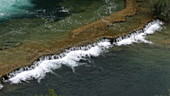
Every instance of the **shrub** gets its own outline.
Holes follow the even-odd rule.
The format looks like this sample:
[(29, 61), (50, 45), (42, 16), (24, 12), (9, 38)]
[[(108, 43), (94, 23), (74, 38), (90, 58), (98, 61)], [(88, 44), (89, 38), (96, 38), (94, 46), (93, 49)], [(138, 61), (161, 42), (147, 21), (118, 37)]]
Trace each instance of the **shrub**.
[[(53, 89), (49, 89), (49, 94), (47, 95), (39, 95), (41, 96), (60, 96), (58, 95), (57, 95)], [(38, 95), (34, 95), (37, 96), (38, 96)]]
[(150, 0), (151, 6), (151, 11), (154, 13), (152, 14), (157, 16), (157, 17), (162, 19), (166, 21), (170, 21), (170, 0)]

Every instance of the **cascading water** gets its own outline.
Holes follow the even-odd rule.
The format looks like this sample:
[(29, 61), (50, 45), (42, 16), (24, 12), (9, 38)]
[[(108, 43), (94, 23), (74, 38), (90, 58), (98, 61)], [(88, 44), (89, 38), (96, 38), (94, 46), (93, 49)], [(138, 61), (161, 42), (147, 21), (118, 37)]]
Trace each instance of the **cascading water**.
[(21, 15), (28, 14), (28, 11), (25, 9), (30, 8), (34, 6), (31, 2), (31, 0), (0, 0), (0, 20), (2, 20), (10, 18), (17, 15)]
[(0, 83), (0, 89), (4, 88), (3, 87), (2, 83), (1, 85)]
[(116, 46), (128, 45), (134, 43), (141, 43), (139, 42), (147, 43), (151, 43), (151, 42), (146, 40), (146, 36), (154, 33), (162, 29), (163, 22), (157, 20), (148, 24), (143, 30), (137, 31), (127, 36), (117, 38), (114, 42), (109, 42), (113, 40), (105, 39), (104, 39), (96, 43), (83, 47), (72, 48), (68, 50), (67, 50), (59, 55), (55, 55), (43, 57), (38, 61), (34, 62), (34, 64), (30, 67), (21, 68), (20, 70), (11, 73), (7, 76), (8, 78), (9, 79), (2, 81), (5, 82), (10, 82), (13, 84), (17, 84), (23, 82), (21, 81), (26, 81), (34, 79), (36, 79), (40, 80), (45, 77), (47, 73), (53, 73), (53, 70), (59, 69), (62, 65), (65, 65), (73, 69), (74, 72), (74, 68), (82, 64), (78, 61), (85, 60), (91, 57), (96, 57), (100, 55), (106, 50), (111, 47)]

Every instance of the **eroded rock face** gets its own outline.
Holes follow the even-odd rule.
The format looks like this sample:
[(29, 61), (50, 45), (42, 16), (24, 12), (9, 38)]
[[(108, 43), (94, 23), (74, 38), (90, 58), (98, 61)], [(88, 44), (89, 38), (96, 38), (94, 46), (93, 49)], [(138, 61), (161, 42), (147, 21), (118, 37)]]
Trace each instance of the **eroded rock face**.
[[(30, 65), (40, 57), (44, 55), (50, 54), (59, 53), (65, 49), (74, 46), (78, 46), (87, 44), (95, 41), (100, 38), (107, 37), (112, 37), (112, 38), (131, 33), (132, 32), (143, 28), (149, 21), (153, 20), (150, 11), (145, 8), (145, 4), (143, 3), (138, 2), (135, 0), (126, 0), (126, 8), (112, 15), (105, 17), (101, 19), (78, 28), (75, 28), (75, 30), (69, 31), (61, 35), (55, 39), (54, 37), (45, 41), (37, 40), (30, 40), (22, 42), (22, 45), (17, 47), (6, 50), (1, 50), (0, 53), (1, 60), (0, 61), (0, 77), (3, 75), (8, 73), (16, 69), (21, 67)], [(47, 26), (46, 25), (47, 29), (51, 26)], [(46, 31), (47, 30), (43, 30), (39, 29), (42, 31)], [(55, 26), (55, 23), (51, 25)]]

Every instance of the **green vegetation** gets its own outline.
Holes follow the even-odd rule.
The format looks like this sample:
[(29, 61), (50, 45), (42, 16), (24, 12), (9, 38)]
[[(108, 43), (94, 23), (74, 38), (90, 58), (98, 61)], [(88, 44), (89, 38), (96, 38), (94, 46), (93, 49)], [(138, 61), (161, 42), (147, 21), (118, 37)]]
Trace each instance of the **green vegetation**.
[(157, 17), (162, 19), (168, 22), (170, 19), (170, 5), (169, 7), (170, 3), (170, 0), (150, 0), (151, 4), (151, 9), (154, 15), (158, 16)]
[[(57, 95), (53, 89), (49, 89), (49, 94), (47, 95), (39, 95), (41, 96), (60, 96), (62, 95)], [(38, 96), (38, 95), (34, 95), (37, 96)]]

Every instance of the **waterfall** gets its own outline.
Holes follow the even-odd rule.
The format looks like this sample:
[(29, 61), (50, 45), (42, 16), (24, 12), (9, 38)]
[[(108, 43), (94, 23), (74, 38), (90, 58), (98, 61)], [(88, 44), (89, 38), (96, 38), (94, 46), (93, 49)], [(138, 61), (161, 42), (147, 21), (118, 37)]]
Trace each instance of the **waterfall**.
[[(26, 81), (34, 79), (36, 79), (39, 81), (46, 76), (47, 73), (53, 73), (54, 70), (61, 68), (62, 64), (63, 65), (67, 66), (73, 69), (73, 71), (75, 71), (74, 68), (81, 65), (82, 64), (78, 61), (85, 60), (87, 60), (87, 58), (95, 57), (99, 56), (104, 52), (111, 47), (127, 45), (135, 43), (151, 43), (151, 41), (146, 40), (146, 36), (149, 35), (153, 34), (156, 32), (161, 30), (162, 28), (163, 22), (159, 21), (160, 20), (155, 20), (147, 25), (143, 30), (139, 30), (133, 33), (126, 36), (118, 37), (118, 38), (113, 40), (109, 39), (103, 39), (95, 43), (91, 44), (87, 46), (83, 46), (74, 48), (71, 48), (62, 53), (58, 55), (57, 54), (49, 56), (44, 56), (38, 59), (40, 60), (35, 62), (34, 63), (33, 65), (29, 67), (25, 67), (13, 72), (6, 76), (8, 77), (8, 79), (3, 81), (6, 82), (10, 82), (13, 84), (23, 83), (22, 82), (22, 81)], [(112, 41), (114, 42), (111, 42)]]

